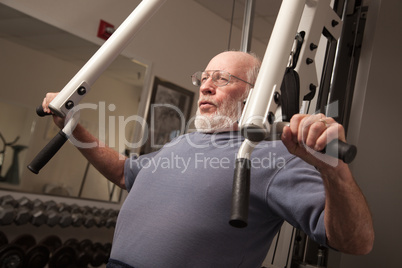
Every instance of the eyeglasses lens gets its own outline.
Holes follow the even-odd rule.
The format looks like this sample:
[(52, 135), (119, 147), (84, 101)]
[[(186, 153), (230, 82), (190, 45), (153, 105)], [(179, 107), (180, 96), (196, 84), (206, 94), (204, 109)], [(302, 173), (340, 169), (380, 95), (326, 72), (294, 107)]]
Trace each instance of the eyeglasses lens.
[(222, 71), (207, 72), (203, 72), (199, 71), (192, 75), (192, 82), (194, 86), (200, 86), (206, 82), (210, 76), (211, 76), (213, 83), (217, 86), (223, 86), (227, 85), (230, 79), (230, 74), (226, 72)]

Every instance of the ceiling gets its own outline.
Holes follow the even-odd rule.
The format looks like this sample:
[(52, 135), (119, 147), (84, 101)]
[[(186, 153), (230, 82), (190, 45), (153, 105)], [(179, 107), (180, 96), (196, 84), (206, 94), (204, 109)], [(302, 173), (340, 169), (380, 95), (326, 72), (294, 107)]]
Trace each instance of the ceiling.
[[(10, 41), (53, 56), (76, 65), (82, 67), (99, 48), (99, 45), (93, 43), (36, 19), (0, 3), (0, 37)], [(142, 87), (145, 74), (145, 67), (141, 65), (136, 64), (126, 57), (118, 56), (105, 72), (116, 79), (136, 86)]]
[[(267, 44), (273, 28), (282, 0), (254, 0), (254, 14), (252, 34), (254, 39), (258, 40), (264, 44)], [(193, 0), (230, 23), (233, 21), (233, 26), (242, 29), (243, 27), (243, 21), (245, 8), (247, 0)]]

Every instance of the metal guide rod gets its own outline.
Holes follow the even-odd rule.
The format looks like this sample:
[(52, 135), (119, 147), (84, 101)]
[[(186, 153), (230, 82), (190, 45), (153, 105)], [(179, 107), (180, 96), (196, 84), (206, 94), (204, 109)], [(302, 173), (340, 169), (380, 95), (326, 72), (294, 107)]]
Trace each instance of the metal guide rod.
[(244, 52), (249, 52), (251, 47), (252, 34), (253, 30), (254, 9), (255, 4), (255, 0), (247, 0), (245, 4), (245, 10), (244, 15), (242, 32), (240, 50)]
[(130, 42), (134, 36), (151, 17), (166, 0), (143, 0), (110, 37), (89, 60), (81, 69), (67, 84), (60, 92), (50, 104), (49, 107), (57, 116), (65, 117), (69, 110), (79, 103), (85, 94), (89, 91), (91, 86), (96, 80), (107, 68)]

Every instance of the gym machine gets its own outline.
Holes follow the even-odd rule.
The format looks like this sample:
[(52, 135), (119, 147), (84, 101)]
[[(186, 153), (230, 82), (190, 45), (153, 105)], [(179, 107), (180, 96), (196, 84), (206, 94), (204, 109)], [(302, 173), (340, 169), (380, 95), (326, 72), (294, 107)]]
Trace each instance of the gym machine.
[[(282, 120), (289, 120), (295, 113), (307, 113), (308, 106), (318, 90), (317, 71), (314, 63), (320, 39), (323, 32), (336, 41), (341, 37), (343, 22), (331, 6), (331, 0), (283, 0), (273, 31), (262, 62), (261, 68), (254, 87), (249, 94), (246, 104), (239, 122), (239, 127), (242, 134), (246, 139), (242, 144), (237, 155), (233, 184), (231, 217), (229, 223), (235, 227), (242, 228), (247, 226), (250, 188), (250, 170), (251, 164), (250, 155), (259, 142), (266, 139), (277, 139), (282, 130), (288, 123)], [(347, 163), (352, 162), (357, 152), (357, 148), (338, 140), (332, 140), (321, 153), (306, 147), (306, 149), (316, 156), (329, 164), (334, 164), (330, 158), (323, 158), (323, 154), (338, 158)]]
[[(278, 110), (285, 106), (281, 98), (281, 87), (284, 76), (289, 70), (297, 77), (301, 98), (293, 99), (292, 105), (296, 104), (298, 112), (305, 113), (305, 101), (310, 101), (314, 95), (318, 82), (314, 61), (320, 36), (324, 28), (335, 40), (340, 37), (342, 30), (342, 21), (330, 6), (330, 0), (283, 0), (274, 29), (263, 59), (261, 69), (254, 87), (249, 95), (239, 123), (241, 133), (246, 138), (239, 151), (234, 176), (232, 210), (230, 222), (232, 226), (241, 228), (247, 226), (250, 179), (250, 155), (257, 144), (265, 139), (274, 137), (281, 132), (286, 123), (276, 116)], [(66, 125), (56, 136), (33, 160), (27, 167), (36, 174), (53, 156), (71, 135), (79, 116), (75, 109), (80, 101), (89, 91), (91, 86), (95, 81), (128, 44), (137, 32), (166, 0), (144, 0), (138, 6), (104, 44), (62, 90), (48, 106), (54, 114), (66, 118)], [(356, 147), (336, 140), (327, 145), (324, 153), (341, 159), (346, 163), (350, 163), (356, 155)], [(37, 113), (42, 116), (46, 115), (39, 106)], [(285, 111), (286, 119), (290, 119), (290, 114)], [(298, 31), (299, 25), (306, 28)]]

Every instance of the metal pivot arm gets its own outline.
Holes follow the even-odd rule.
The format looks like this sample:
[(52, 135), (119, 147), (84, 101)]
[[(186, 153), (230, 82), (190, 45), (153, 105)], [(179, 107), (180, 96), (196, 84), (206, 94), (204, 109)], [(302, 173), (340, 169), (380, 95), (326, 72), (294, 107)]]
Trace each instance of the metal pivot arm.
[[(67, 84), (53, 100), (49, 105), (50, 110), (58, 116), (65, 117), (81, 100), (89, 91), (91, 86), (131, 41), (135, 35), (166, 0), (143, 0), (118, 28), (112, 35), (99, 49)], [(74, 129), (78, 120), (75, 112), (73, 119), (67, 120), (65, 126), (42, 150), (28, 166), (28, 169), (37, 174), (42, 167), (55, 155), (69, 137)], [(38, 116), (43, 116), (47, 115), (40, 105), (36, 110)]]
[(130, 42), (134, 36), (158, 9), (166, 0), (143, 0), (110, 37), (89, 60), (61, 91), (50, 104), (49, 107), (56, 115), (63, 117), (89, 92), (91, 86), (96, 80), (107, 68)]
[(280, 92), (280, 88), (285, 70), (289, 60), (290, 53), (304, 7), (305, 2), (298, 0), (283, 0), (272, 34), (263, 59), (259, 74), (254, 87), (250, 93), (243, 111), (239, 124), (242, 135), (246, 138), (252, 141), (259, 142), (265, 139), (270, 134), (270, 125), (267, 120), (274, 122), (274, 117), (278, 104), (274, 99), (275, 92)]
[[(339, 38), (342, 26), (342, 22), (330, 6), (330, 0), (283, 0), (269, 43), (267, 47), (255, 85), (249, 95), (239, 123), (240, 131), (246, 139), (243, 143), (237, 156), (236, 167), (233, 183), (232, 208), (231, 218), (229, 222), (232, 226), (241, 228), (247, 226), (250, 176), (250, 166), (246, 164), (250, 162), (250, 156), (257, 143), (281, 131), (287, 123), (276, 119), (275, 115), (280, 104), (278, 98), (281, 93), (281, 86), (285, 71), (289, 63), (289, 57), (298, 30), (302, 25), (307, 28), (298, 31), (304, 31), (304, 42), (301, 49), (295, 70), (300, 73), (300, 97), (299, 104), (302, 105), (303, 97), (311, 94), (312, 85), (317, 86), (317, 74), (314, 62), (317, 45), (324, 28), (332, 27), (333, 36)], [(347, 163), (351, 162), (356, 154), (356, 147), (336, 140), (327, 145), (325, 153), (343, 160)]]
[(274, 123), (274, 116), (279, 103), (275, 100), (274, 93), (280, 91), (280, 86), (289, 60), (289, 56), (302, 14), (305, 2), (298, 0), (283, 0), (272, 34), (263, 59), (259, 74), (256, 81), (255, 86), (250, 92), (239, 123), (241, 133), (246, 139), (243, 143), (237, 156), (235, 172), (233, 181), (231, 217), (229, 223), (232, 227), (242, 228), (247, 226), (249, 200), (250, 168), (250, 156), (255, 146), (251, 146), (267, 138), (271, 131), (271, 127), (267, 120), (272, 124)]

